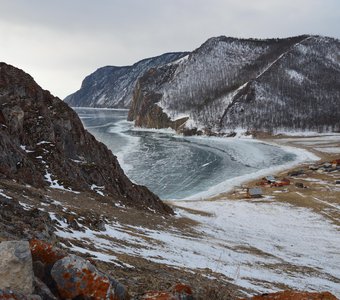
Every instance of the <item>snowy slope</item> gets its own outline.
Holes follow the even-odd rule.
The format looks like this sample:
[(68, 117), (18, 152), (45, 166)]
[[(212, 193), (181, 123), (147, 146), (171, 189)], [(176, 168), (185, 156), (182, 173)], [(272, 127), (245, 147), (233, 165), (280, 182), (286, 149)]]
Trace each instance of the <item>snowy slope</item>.
[(142, 60), (131, 66), (115, 67), (117, 66), (108, 66), (100, 68), (93, 73), (86, 77), (82, 83), (80, 90), (66, 97), (64, 101), (71, 106), (78, 107), (99, 107), (122, 108), (128, 108), (131, 102), (132, 98), (133, 89), (137, 79), (146, 71), (154, 67), (160, 66), (179, 59), (187, 54), (186, 53), (182, 53), (168, 53), (155, 57)]
[(246, 40), (222, 37), (212, 38), (190, 54), (187, 58), (159, 68), (155, 71), (146, 73), (138, 81), (130, 113), (130, 120), (136, 120), (136, 126), (153, 127), (174, 127), (182, 129), (181, 125), (172, 121), (186, 117), (190, 119), (181, 119), (186, 128), (196, 128), (203, 131), (228, 132), (235, 129), (272, 131), (278, 129), (311, 130), (324, 131), (340, 129), (340, 60), (340, 41), (332, 38), (305, 35), (286, 39), (255, 40), (251, 39)]

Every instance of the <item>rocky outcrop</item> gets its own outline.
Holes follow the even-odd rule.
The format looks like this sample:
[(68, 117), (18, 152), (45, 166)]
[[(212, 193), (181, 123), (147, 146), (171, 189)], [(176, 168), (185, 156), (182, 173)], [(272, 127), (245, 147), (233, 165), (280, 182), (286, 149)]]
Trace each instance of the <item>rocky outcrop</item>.
[[(76, 255), (69, 255), (65, 256), (65, 252), (39, 240), (33, 240), (29, 243), (25, 241), (8, 241), (0, 243), (0, 299), (26, 300), (41, 299), (45, 300), (68, 299), (85, 299), (102, 300), (106, 299), (115, 300), (129, 300), (129, 295), (125, 287), (114, 279), (98, 271), (95, 266), (88, 261)], [(33, 267), (32, 260), (36, 263), (40, 263), (46, 273), (42, 275), (39, 269)]]
[(12, 241), (8, 242), (4, 242), (0, 243), (0, 289), (13, 289), (24, 294), (33, 294), (33, 283), (34, 277), (32, 263), (32, 259), (28, 242), (24, 241)]
[(64, 101), (71, 106), (78, 107), (99, 107), (122, 108), (129, 108), (132, 100), (132, 96), (134, 87), (138, 78), (144, 74), (148, 69), (168, 64), (181, 58), (188, 53), (180, 52), (177, 53), (167, 53), (159, 56), (146, 59), (138, 62), (131, 66), (118, 67), (112, 66), (108, 66), (100, 68), (85, 78), (82, 83), (80, 90), (66, 97)]
[[(214, 289), (208, 290), (203, 293), (197, 293), (200, 287), (196, 287), (195, 297), (191, 287), (186, 284), (178, 283), (166, 290), (157, 290), (139, 293), (132, 298), (126, 287), (110, 276), (98, 270), (91, 261), (76, 255), (65, 253), (65, 251), (40, 240), (31, 240), (30, 243), (19, 241), (0, 242), (0, 299), (19, 300), (43, 300), (84, 299), (101, 300), (105, 299), (118, 300), (126, 300), (130, 299), (141, 300), (184, 300), (207, 299), (237, 299), (225, 294), (217, 294)], [(311, 292), (284, 291), (275, 293), (259, 295), (238, 300), (334, 300), (338, 299), (329, 292)], [(40, 271), (32, 266), (32, 261), (40, 264), (47, 273), (41, 277)], [(29, 276), (29, 288), (27, 288), (27, 279), (24, 279), (24, 275)], [(29, 263), (23, 268), (22, 259)], [(21, 262), (19, 268), (17, 264), (18, 257)], [(16, 262), (13, 266), (13, 257)]]
[(91, 134), (86, 131), (76, 113), (62, 101), (39, 87), (29, 75), (20, 70), (4, 63), (0, 63), (0, 176), (39, 188), (48, 187), (57, 189), (94, 192), (90, 187), (99, 186), (104, 194), (119, 202), (142, 209), (152, 209), (162, 213), (172, 213), (171, 209), (145, 187), (133, 184), (125, 175), (116, 158), (105, 145), (97, 141)]
[(223, 36), (210, 39), (197, 49), (181, 60), (148, 71), (137, 81), (128, 120), (134, 120), (136, 126), (158, 128), (171, 127), (181, 132), (198, 132), (224, 134), (231, 134), (236, 128), (251, 132), (273, 132), (282, 130), (340, 131), (339, 97), (340, 65), (339, 53), (340, 49), (340, 40), (325, 37), (304, 35), (290, 38), (261, 40), (228, 38)]
[[(139, 79), (134, 92), (134, 100), (129, 111), (128, 118), (129, 121), (135, 121), (135, 126), (140, 127), (157, 128), (172, 128), (176, 130), (188, 120), (184, 118), (173, 121), (170, 118), (160, 107), (155, 104), (161, 100), (162, 94), (158, 92), (158, 88), (167, 81), (171, 81), (175, 71), (176, 66), (171, 67), (167, 67), (155, 69), (156, 68), (151, 69), (147, 72)], [(144, 86), (152, 87), (152, 89), (143, 90)]]
[[(61, 298), (66, 299), (74, 299), (78, 297), (82, 299), (97, 299), (124, 300), (129, 299), (128, 295), (125, 290), (119, 284), (119, 289), (125, 291), (119, 296), (117, 295), (115, 287), (111, 283), (109, 278), (103, 274), (102, 274), (89, 262), (76, 255), (70, 255), (58, 261), (52, 266), (51, 275), (54, 280)], [(116, 284), (117, 289), (118, 284)]]

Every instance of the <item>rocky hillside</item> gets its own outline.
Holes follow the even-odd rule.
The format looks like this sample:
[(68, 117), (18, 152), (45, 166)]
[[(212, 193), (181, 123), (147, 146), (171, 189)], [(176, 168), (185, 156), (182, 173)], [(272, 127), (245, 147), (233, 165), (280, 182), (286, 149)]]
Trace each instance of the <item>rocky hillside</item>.
[(270, 131), (287, 130), (340, 131), (340, 123), (340, 41), (332, 38), (306, 35), (290, 38), (261, 40), (228, 38), (223, 36), (210, 39), (197, 49), (180, 60), (161, 67), (150, 69), (137, 81), (132, 105), (129, 114), (129, 120), (134, 120), (137, 126), (160, 128), (169, 127), (191, 133), (199, 131), (225, 134), (240, 129), (251, 131)]
[(131, 66), (115, 67), (117, 66), (108, 66), (100, 68), (85, 78), (82, 83), (80, 90), (70, 95), (64, 99), (65, 102), (74, 107), (95, 107), (118, 108), (129, 108), (132, 100), (132, 96), (134, 87), (138, 78), (151, 68), (152, 68), (167, 64), (175, 61), (186, 55), (187, 53), (178, 52), (180, 53), (168, 53), (155, 57), (142, 60)]
[(51, 188), (74, 192), (85, 191), (109, 197), (115, 202), (145, 209), (150, 209), (165, 213), (172, 213), (171, 208), (161, 202), (159, 198), (144, 187), (133, 184), (124, 174), (116, 158), (107, 148), (104, 144), (100, 143), (84, 129), (82, 124), (76, 113), (61, 100), (53, 96), (47, 91), (41, 89), (31, 76), (12, 66), (1, 62), (0, 67), (0, 178), (13, 179), (20, 183), (29, 185), (38, 188)]

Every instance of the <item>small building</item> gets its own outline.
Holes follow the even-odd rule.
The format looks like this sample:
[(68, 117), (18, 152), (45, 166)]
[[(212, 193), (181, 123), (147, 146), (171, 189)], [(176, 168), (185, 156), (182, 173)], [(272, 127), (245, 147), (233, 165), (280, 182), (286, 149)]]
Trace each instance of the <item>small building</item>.
[(263, 179), (267, 181), (267, 183), (275, 183), (276, 181), (275, 177), (272, 175), (268, 175), (270, 176), (267, 176)]
[(261, 198), (263, 194), (263, 192), (261, 188), (257, 187), (253, 188), (248, 188), (247, 190), (247, 194), (248, 198)]

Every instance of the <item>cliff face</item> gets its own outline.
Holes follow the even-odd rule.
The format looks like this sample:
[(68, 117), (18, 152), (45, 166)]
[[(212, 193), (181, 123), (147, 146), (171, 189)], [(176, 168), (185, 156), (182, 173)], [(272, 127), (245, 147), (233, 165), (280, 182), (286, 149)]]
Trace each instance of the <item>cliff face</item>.
[(99, 69), (85, 78), (81, 86), (80, 90), (66, 97), (64, 101), (71, 106), (78, 107), (89, 107), (124, 108), (129, 108), (132, 100), (132, 96), (134, 87), (138, 78), (151, 68), (161, 66), (177, 60), (186, 55), (186, 53), (178, 52), (180, 53), (168, 53), (155, 57), (142, 60), (131, 66), (118, 67), (112, 66), (107, 66)]
[(340, 130), (340, 60), (340, 41), (332, 38), (305, 35), (286, 39), (249, 40), (220, 37), (210, 39), (190, 54), (175, 62), (159, 68), (152, 69), (139, 79), (134, 92), (134, 96), (129, 115), (129, 120), (135, 120), (136, 126), (161, 128), (170, 127), (185, 132), (197, 132), (197, 130), (205, 132), (226, 133), (240, 128), (252, 131), (301, 130), (334, 131)]
[(150, 192), (147, 188), (133, 184), (124, 174), (115, 156), (109, 151), (105, 145), (97, 141), (91, 134), (86, 131), (76, 113), (62, 101), (43, 90), (35, 83), (32, 77), (20, 70), (4, 63), (0, 63), (0, 176), (39, 188), (47, 187), (78, 191), (100, 192), (116, 200), (128, 205), (146, 209), (153, 209), (163, 213), (172, 213), (171, 208), (161, 202), (157, 196)]

